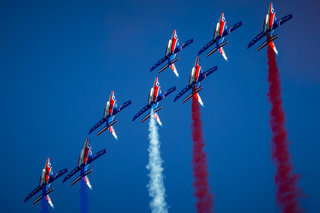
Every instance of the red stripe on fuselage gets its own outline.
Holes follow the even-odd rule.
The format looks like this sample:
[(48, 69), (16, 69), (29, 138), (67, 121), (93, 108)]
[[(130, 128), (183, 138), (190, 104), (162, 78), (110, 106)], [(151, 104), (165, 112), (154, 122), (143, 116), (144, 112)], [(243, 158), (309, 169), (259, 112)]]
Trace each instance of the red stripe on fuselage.
[(172, 53), (173, 53), (177, 42), (177, 41), (176, 37), (175, 39), (176, 31), (175, 29), (172, 37), (171, 52)]

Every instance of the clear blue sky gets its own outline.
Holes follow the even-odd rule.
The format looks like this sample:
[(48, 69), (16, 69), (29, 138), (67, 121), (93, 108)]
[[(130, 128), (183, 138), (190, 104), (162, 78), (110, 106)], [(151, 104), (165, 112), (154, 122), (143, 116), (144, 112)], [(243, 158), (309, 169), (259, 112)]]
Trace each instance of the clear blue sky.
[[(133, 104), (118, 115), (119, 122), (115, 126), (119, 139), (117, 143), (110, 133), (91, 138), (94, 153), (107, 147), (108, 153), (94, 163), (90, 179), (94, 189), (89, 194), (89, 211), (94, 212), (149, 212), (149, 199), (146, 186), (148, 181), (146, 165), (148, 160), (147, 149), (148, 143), (147, 126), (131, 121), (134, 114), (147, 103), (147, 96), (157, 73), (148, 73), (151, 66), (164, 55), (168, 40), (175, 28), (182, 42), (193, 37), (195, 42), (184, 50), (176, 66), (182, 78), (177, 79), (171, 71), (167, 70), (158, 76), (163, 90), (175, 85), (180, 91), (186, 84), (198, 50), (213, 37), (213, 31), (220, 14), (224, 12), (228, 25), (241, 21), (244, 25), (230, 35), (225, 50), (229, 60), (227, 64), (217, 52), (208, 58), (200, 57), (204, 70), (216, 65), (220, 69), (204, 81), (205, 89), (200, 93), (206, 107), (202, 110), (211, 186), (216, 196), (214, 208), (217, 212), (259, 212), (264, 213), (277, 212), (273, 180), (275, 169), (270, 157), (269, 104), (266, 97), (268, 87), (267, 78), (266, 50), (256, 53), (255, 48), (246, 50), (247, 43), (261, 31), (270, 1), (229, 0), (225, 1), (162, 1), (157, 3), (146, 1), (98, 1), (87, 3), (76, 1), (31, 1), (1, 1), (0, 6), (0, 80), (1, 151), (0, 202), (3, 212), (40, 212), (40, 205), (32, 206), (31, 202), (23, 203), (24, 197), (38, 184), (40, 173), (47, 157), (51, 157), (53, 170), (75, 167), (88, 131), (102, 116), (106, 100), (113, 89), (119, 103), (132, 99)], [(301, 202), (306, 212), (320, 212), (319, 108), (320, 76), (319, 70), (318, 11), (319, 5), (314, 5), (309, 1), (276, 1), (274, 5), (278, 18), (293, 12), (294, 18), (278, 30), (280, 36), (275, 42), (280, 54), (277, 58), (282, 80), (282, 93), (295, 172), (301, 174), (299, 185), (307, 196)], [(160, 136), (168, 203), (170, 212), (195, 212), (195, 199), (193, 195), (191, 161), (191, 101), (185, 104), (173, 103), (175, 93), (163, 101), (163, 108), (159, 114), (164, 125), (159, 131)], [(79, 184), (73, 187), (61, 183), (62, 179), (54, 183), (55, 190), (51, 196), (56, 208), (54, 212), (80, 212)]]

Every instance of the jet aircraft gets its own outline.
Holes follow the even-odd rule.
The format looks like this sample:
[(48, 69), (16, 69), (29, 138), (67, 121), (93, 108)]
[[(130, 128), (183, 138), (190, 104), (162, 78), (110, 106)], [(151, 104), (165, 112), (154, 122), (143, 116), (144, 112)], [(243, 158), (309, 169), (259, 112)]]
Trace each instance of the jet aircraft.
[(87, 138), (84, 145), (83, 149), (81, 151), (78, 161), (78, 166), (71, 171), (68, 175), (67, 174), (63, 180), (63, 183), (74, 175), (79, 171), (81, 171), (80, 172), (79, 176), (72, 181), (71, 185), (73, 185), (80, 180), (83, 179), (86, 184), (87, 184), (88, 188), (92, 189), (92, 187), (88, 178), (87, 175), (91, 173), (92, 171), (92, 169), (89, 170), (88, 168), (91, 163), (106, 153), (106, 149), (100, 151), (93, 155), (92, 152), (92, 148), (89, 143), (89, 139)]
[(98, 121), (98, 123), (93, 126), (90, 130), (88, 134), (92, 133), (95, 130), (105, 123), (105, 126), (97, 133), (97, 137), (98, 136), (106, 130), (109, 129), (109, 130), (114, 137), (114, 138), (118, 140), (118, 138), (114, 129), (113, 126), (117, 121), (118, 120), (114, 120), (116, 114), (131, 104), (131, 100), (128, 101), (124, 103), (119, 107), (117, 107), (117, 104), (116, 99), (114, 93), (114, 91), (112, 91), (110, 97), (108, 102), (107, 100), (106, 106), (104, 110), (103, 117), (102, 119)]
[[(158, 80), (158, 77), (156, 77), (154, 84), (155, 85), (151, 88), (150, 93), (148, 97), (148, 104), (144, 107), (134, 116), (133, 121), (140, 116), (149, 109), (152, 108), (154, 113), (154, 117), (157, 121), (160, 126), (162, 126), (162, 122), (161, 122), (159, 117), (157, 113), (162, 107), (163, 106), (159, 106), (160, 101), (170, 94), (171, 93), (176, 90), (176, 87), (173, 87), (169, 89), (164, 92), (162, 92), (160, 88), (160, 84)], [(150, 118), (150, 113), (147, 114), (141, 121), (141, 123), (145, 121), (149, 118)]]
[(207, 57), (218, 50), (226, 61), (228, 61), (227, 57), (224, 51), (223, 46), (227, 44), (228, 43), (227, 39), (226, 41), (224, 41), (225, 37), (238, 28), (242, 25), (242, 22), (239, 22), (228, 28), (226, 22), (224, 15), (224, 13), (222, 13), (221, 17), (220, 15), (219, 21), (216, 26), (216, 28), (214, 32), (213, 40), (212, 40), (206, 44), (203, 48), (201, 48), (198, 54), (198, 56), (205, 51), (214, 44), (214, 48), (207, 54)]
[(31, 193), (27, 195), (24, 201), (25, 202), (27, 201), (36, 194), (40, 191), (42, 190), (41, 195), (32, 203), (35, 204), (44, 198), (49, 204), (53, 209), (54, 207), (54, 206), (49, 195), (54, 189), (55, 188), (50, 188), (50, 184), (60, 177), (68, 171), (67, 169), (63, 169), (59, 171), (59, 172), (55, 174), (53, 173), (51, 163), (49, 158), (48, 158), (45, 165), (40, 177), (40, 181), (39, 186), (34, 189)]
[(177, 54), (184, 48), (191, 44), (193, 41), (193, 39), (191, 39), (187, 41), (181, 45), (180, 46), (178, 36), (177, 34), (175, 29), (171, 38), (168, 43), (168, 45), (165, 52), (165, 56), (161, 59), (151, 68), (150, 72), (157, 68), (159, 66), (163, 63), (166, 62), (165, 66), (161, 68), (158, 72), (160, 73), (164, 70), (170, 66), (170, 67), (176, 76), (179, 77), (178, 71), (177, 70), (174, 64), (179, 58), (177, 57), (176, 59)]
[(194, 67), (192, 69), (191, 74), (189, 80), (189, 84), (175, 97), (174, 101), (178, 100), (178, 99), (188, 91), (192, 88), (192, 92), (183, 100), (183, 104), (184, 103), (192, 97), (195, 96), (201, 106), (205, 106), (204, 105), (200, 96), (199, 93), (203, 88), (203, 86), (200, 87), (200, 83), (208, 76), (217, 70), (217, 66), (213, 67), (210, 69), (204, 72), (201, 72), (201, 65), (199, 61), (199, 55), (196, 59)]
[(255, 44), (255, 43), (261, 39), (266, 36), (266, 41), (265, 41), (258, 47), (257, 51), (261, 50), (264, 47), (268, 45), (272, 48), (274, 52), (278, 55), (278, 52), (273, 41), (279, 37), (279, 35), (273, 35), (275, 29), (276, 29), (281, 25), (293, 18), (293, 15), (291, 14), (285, 16), (280, 19), (276, 18), (274, 9), (272, 4), (271, 2), (263, 25), (263, 31), (260, 33), (249, 43), (247, 48), (249, 48)]

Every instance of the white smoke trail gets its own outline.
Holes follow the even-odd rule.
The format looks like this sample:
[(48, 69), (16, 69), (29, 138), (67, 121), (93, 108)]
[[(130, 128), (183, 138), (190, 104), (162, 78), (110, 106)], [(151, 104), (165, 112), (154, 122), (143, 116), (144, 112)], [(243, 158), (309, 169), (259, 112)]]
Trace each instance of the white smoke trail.
[(148, 148), (149, 156), (149, 164), (145, 167), (150, 171), (149, 178), (150, 178), (149, 183), (147, 186), (149, 192), (149, 196), (153, 199), (150, 202), (150, 206), (152, 213), (167, 213), (168, 209), (167, 204), (165, 200), (165, 189), (163, 181), (163, 177), (162, 170), (163, 172), (162, 164), (162, 160), (160, 154), (160, 143), (159, 139), (158, 130), (155, 119), (153, 116), (153, 108), (150, 115), (149, 130), (149, 137), (150, 143)]

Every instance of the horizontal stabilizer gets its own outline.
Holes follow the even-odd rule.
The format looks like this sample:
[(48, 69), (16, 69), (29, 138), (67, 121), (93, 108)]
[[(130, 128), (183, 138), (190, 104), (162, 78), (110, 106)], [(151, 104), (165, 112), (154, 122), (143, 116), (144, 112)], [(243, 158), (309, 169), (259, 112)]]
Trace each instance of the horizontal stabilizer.
[(113, 126), (117, 121), (118, 120), (116, 120), (112, 121), (109, 125), (109, 126)]
[[(141, 121), (141, 123), (142, 123), (148, 119), (150, 118), (150, 114), (148, 114), (148, 115), (144, 117)], [(155, 113), (162, 109), (162, 106), (160, 106), (154, 110), (154, 114)]]
[(196, 94), (202, 90), (203, 88), (203, 86), (201, 86), (201, 87), (197, 89), (188, 95), (183, 101), (184, 104), (187, 100), (188, 100), (195, 94)]
[(45, 195), (41, 194), (33, 203), (33, 205), (37, 203), (38, 202), (47, 195), (51, 193), (54, 189), (52, 188), (48, 190), (45, 192)]
[(228, 42), (229, 41), (224, 41), (224, 42), (220, 44), (207, 54), (207, 57), (214, 53), (215, 52), (220, 48), (227, 44)]
[(100, 130), (97, 134), (97, 136), (98, 136), (104, 132), (104, 131), (108, 129), (108, 127), (106, 126)]
[(81, 174), (70, 184), (73, 185), (78, 182), (81, 178), (86, 176), (92, 172), (92, 169), (89, 170), (87, 170), (82, 176)]
[(260, 50), (273, 41), (279, 37), (279, 35), (275, 35), (273, 36), (263, 43), (261, 44), (257, 50), (258, 52)]
[(100, 130), (97, 134), (97, 136), (98, 136), (104, 132), (104, 131), (108, 129), (108, 127), (112, 126), (118, 121), (116, 120), (112, 121), (109, 125), (108, 123), (108, 126), (106, 126)]
[(171, 61), (158, 71), (158, 73), (160, 73), (170, 66), (170, 65), (175, 63), (175, 62), (179, 60), (179, 58), (175, 58), (175, 59)]

